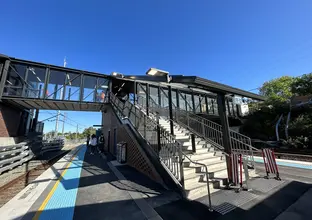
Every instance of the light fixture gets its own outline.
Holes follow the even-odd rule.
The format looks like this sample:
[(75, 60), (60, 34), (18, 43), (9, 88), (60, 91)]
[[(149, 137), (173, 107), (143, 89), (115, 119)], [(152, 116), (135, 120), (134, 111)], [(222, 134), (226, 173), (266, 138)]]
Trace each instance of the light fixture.
[(11, 85), (13, 85), (8, 79), (7, 82)]
[(150, 68), (146, 73), (146, 75), (155, 76), (168, 76), (169, 74), (169, 72), (162, 70), (161, 70), (154, 68)]
[(41, 80), (37, 75), (36, 77), (39, 82), (41, 82)]
[(111, 75), (113, 76), (117, 76), (123, 78), (124, 78), (124, 75), (120, 73), (116, 72), (112, 72)]

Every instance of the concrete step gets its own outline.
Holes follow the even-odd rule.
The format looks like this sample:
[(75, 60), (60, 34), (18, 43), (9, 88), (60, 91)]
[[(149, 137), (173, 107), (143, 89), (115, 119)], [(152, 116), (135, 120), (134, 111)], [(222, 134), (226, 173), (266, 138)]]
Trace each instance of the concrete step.
[[(195, 163), (196, 162), (204, 164), (208, 166), (208, 170), (209, 169), (209, 165), (212, 164), (216, 163), (221, 161), (221, 158), (220, 157), (210, 156), (211, 157), (207, 157), (199, 159), (196, 160), (192, 159)], [(183, 166), (186, 167), (190, 167), (194, 165), (196, 165), (196, 164), (191, 162), (186, 158), (183, 162)]]
[[(195, 165), (191, 165), (191, 166), (183, 168), (184, 174), (184, 176), (190, 175), (194, 173), (203, 173), (205, 172), (205, 168), (203, 166)], [(226, 165), (225, 161), (220, 161), (222, 162), (215, 162), (208, 165), (207, 164), (208, 172), (208, 173), (212, 173), (220, 171), (224, 169), (226, 169)]]
[(200, 160), (206, 158), (212, 157), (214, 156), (214, 152), (204, 152), (206, 153), (197, 154), (199, 153), (191, 154), (186, 155), (191, 158), (193, 160)]
[[(191, 188), (192, 188), (198, 184), (199, 183), (205, 183), (207, 186), (207, 179), (205, 174), (200, 174), (202, 175), (198, 175), (192, 178), (185, 178), (184, 180), (184, 184), (186, 189)], [(219, 189), (222, 185), (223, 187), (223, 180), (213, 180), (209, 179), (209, 185), (211, 185), (211, 187), (215, 189), (217, 188)]]
[(196, 148), (196, 154), (200, 154), (209, 152), (213, 152), (214, 153), (215, 152), (214, 149), (209, 146), (210, 147), (205, 146), (207, 145), (197, 144), (199, 146), (203, 146), (200, 148)]
[[(182, 146), (183, 146), (182, 150), (185, 151), (192, 151), (192, 143), (190, 142), (184, 142)], [(195, 148), (196, 148), (196, 153), (198, 149), (199, 150), (200, 150), (205, 146), (197, 144)]]
[[(190, 187), (185, 189), (186, 195), (188, 199), (193, 200), (200, 198), (206, 195), (208, 195), (207, 184), (207, 183), (198, 182)], [(213, 187), (213, 183), (211, 183), (209, 184), (210, 192), (211, 194), (219, 190), (220, 189), (214, 189)]]
[[(221, 168), (219, 169), (224, 168), (226, 168), (226, 162), (223, 160), (218, 160), (220, 161), (211, 162), (207, 161), (209, 162), (203, 163), (208, 166), (208, 171), (210, 172), (216, 169)], [(196, 172), (199, 173), (199, 172), (203, 172), (205, 171), (204, 167), (197, 165), (192, 164), (188, 167), (191, 168), (196, 168)]]
[[(223, 178), (224, 173), (223, 173), (224, 171), (227, 172), (227, 168), (225, 167), (220, 167), (222, 168), (209, 169), (208, 167), (208, 175), (209, 179), (218, 178), (218, 177)], [(184, 174), (184, 179), (191, 179), (197, 177), (202, 177), (202, 180), (205, 181), (206, 181), (206, 175), (205, 169), (201, 169), (201, 171), (199, 172), (187, 172), (187, 174)], [(187, 169), (189, 168), (185, 168), (183, 169)]]
[(189, 136), (185, 135), (178, 135), (180, 136), (176, 136), (176, 140), (188, 140), (191, 138)]

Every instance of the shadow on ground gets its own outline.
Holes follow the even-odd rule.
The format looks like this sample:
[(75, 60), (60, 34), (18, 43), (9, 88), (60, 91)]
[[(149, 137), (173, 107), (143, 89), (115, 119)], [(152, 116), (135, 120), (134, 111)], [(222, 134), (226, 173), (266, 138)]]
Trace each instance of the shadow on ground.
[[(161, 185), (154, 182), (134, 169), (128, 166), (118, 166), (117, 169), (125, 176), (127, 180), (119, 180), (113, 173), (105, 161), (98, 155), (91, 155), (86, 151), (82, 168), (81, 173), (75, 207), (71, 207), (48, 210), (44, 210), (41, 215), (50, 219), (55, 219), (62, 213), (63, 219), (87, 220), (100, 219), (121, 219), (130, 220), (147, 219), (130, 196), (128, 191), (134, 191), (142, 193), (145, 200), (164, 220), (170, 220), (174, 219), (183, 220), (232, 219), (237, 219), (241, 220), (246, 219), (258, 220), (271, 219), (275, 218), (292, 204), (312, 186), (312, 185), (294, 181), (285, 185), (268, 197), (263, 200), (254, 200), (250, 202), (251, 206), (247, 209), (236, 207), (234, 210), (223, 216), (217, 212), (210, 213), (206, 205), (196, 201), (189, 201), (181, 199), (174, 193), (164, 189)], [(61, 183), (68, 190), (72, 189), (72, 181), (77, 181), (77, 179), (63, 179)], [(36, 214), (33, 211), (23, 216), (23, 220), (30, 219)], [(73, 161), (73, 167), (82, 165)]]

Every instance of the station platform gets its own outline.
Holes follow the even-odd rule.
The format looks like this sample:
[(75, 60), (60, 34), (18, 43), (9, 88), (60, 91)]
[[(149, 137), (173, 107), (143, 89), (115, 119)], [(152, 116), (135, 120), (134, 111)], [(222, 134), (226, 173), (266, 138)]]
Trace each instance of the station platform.
[[(179, 196), (173, 192), (167, 191), (157, 184), (147, 180), (129, 166), (122, 166), (118, 169), (109, 162), (108, 162), (103, 154), (90, 155), (85, 146), (81, 146), (74, 149), (68, 154), (56, 163), (7, 203), (0, 210), (0, 220), (24, 220), (63, 219), (73, 219), (77, 220), (94, 219), (162, 219), (153, 208), (154, 204), (158, 205), (179, 199)], [(140, 183), (126, 180), (122, 173), (131, 175), (136, 174), (135, 180)], [(144, 195), (149, 199), (143, 199)]]
[(215, 212), (209, 212), (207, 206), (207, 195), (196, 201), (183, 200), (176, 192), (165, 189), (160, 185), (152, 181), (134, 169), (126, 165), (121, 165), (102, 154), (91, 155), (85, 146), (78, 146), (66, 155), (20, 192), (0, 209), (0, 220), (35, 220), (60, 219), (69, 220), (124, 219), (128, 220), (153, 219), (161, 219), (168, 220), (175, 219), (184, 220), (207, 219), (252, 219), (256, 220), (271, 219), (288, 219), (292, 216), (298, 216), (299, 207), (305, 204), (304, 209), (300, 211), (301, 216), (309, 216), (312, 209), (307, 201), (312, 193), (312, 170), (280, 166), (282, 181), (261, 179), (263, 168), (259, 163), (257, 169), (260, 173), (260, 177), (249, 182), (254, 190), (237, 193), (232, 191), (222, 190), (211, 195)]

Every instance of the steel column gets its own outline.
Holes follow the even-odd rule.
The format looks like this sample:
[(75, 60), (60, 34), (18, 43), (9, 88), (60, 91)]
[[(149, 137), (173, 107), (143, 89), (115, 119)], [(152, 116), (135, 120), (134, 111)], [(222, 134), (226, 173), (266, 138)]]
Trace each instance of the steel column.
[(83, 101), (84, 91), (84, 76), (85, 75), (81, 74), (80, 83), (80, 94), (79, 97), (80, 95), (79, 100), (81, 103)]
[(170, 126), (170, 130), (172, 135), (174, 135), (174, 131), (173, 118), (172, 102), (172, 90), (171, 86), (168, 86), (168, 98), (169, 110)]
[(49, 75), (50, 71), (50, 70), (47, 66), (45, 74), (44, 88), (43, 91), (43, 99), (46, 99), (47, 98), (47, 94), (46, 96), (47, 92), (48, 86), (50, 74)]
[(193, 109), (193, 113), (196, 114), (196, 108), (195, 103), (194, 94), (192, 91), (191, 95), (192, 105)]
[(149, 115), (149, 105), (150, 93), (150, 89), (149, 84), (146, 84), (146, 113), (148, 117)]
[(134, 116), (135, 114), (134, 121), (134, 126), (136, 127), (137, 116), (136, 113), (136, 104), (137, 100), (136, 102), (137, 96), (137, 83), (138, 82), (134, 81), (134, 94), (133, 92), (134, 96), (134, 102), (133, 100), (134, 104)]
[(207, 96), (205, 96), (205, 100), (206, 110), (206, 114), (209, 114), (208, 102), (207, 98), (208, 100)]
[(179, 90), (177, 88), (176, 93), (177, 107), (177, 109), (180, 109), (179, 94)]
[(32, 131), (35, 131), (36, 129), (37, 124), (38, 120), (39, 113), (39, 109), (36, 109), (35, 116), (33, 120), (32, 127)]
[(161, 106), (161, 93), (160, 86), (156, 87), (158, 88), (158, 105)]
[[(25, 89), (26, 91), (28, 76), (29, 68), (28, 65), (25, 71), (25, 77), (24, 82), (27, 82), (25, 83), (24, 84), (22, 89), (22, 93), (21, 96), (24, 97), (29, 97), (25, 95)], [(29, 94), (29, 91), (28, 92)]]
[[(223, 136), (222, 134), (223, 144), (223, 146), (226, 153), (230, 155), (231, 153), (231, 142), (230, 135), (228, 118), (226, 114), (226, 107), (225, 98), (225, 94), (220, 94), (220, 92), (217, 96), (218, 111), (221, 122)], [(227, 171), (230, 184), (233, 180), (232, 179), (232, 177), (231, 160), (229, 156), (227, 156), (226, 159), (227, 167)]]
[(4, 65), (1, 77), (0, 86), (0, 101), (2, 98), (3, 92), (5, 85), (5, 84), (7, 77), (8, 72), (10, 64), (10, 60), (6, 60)]

